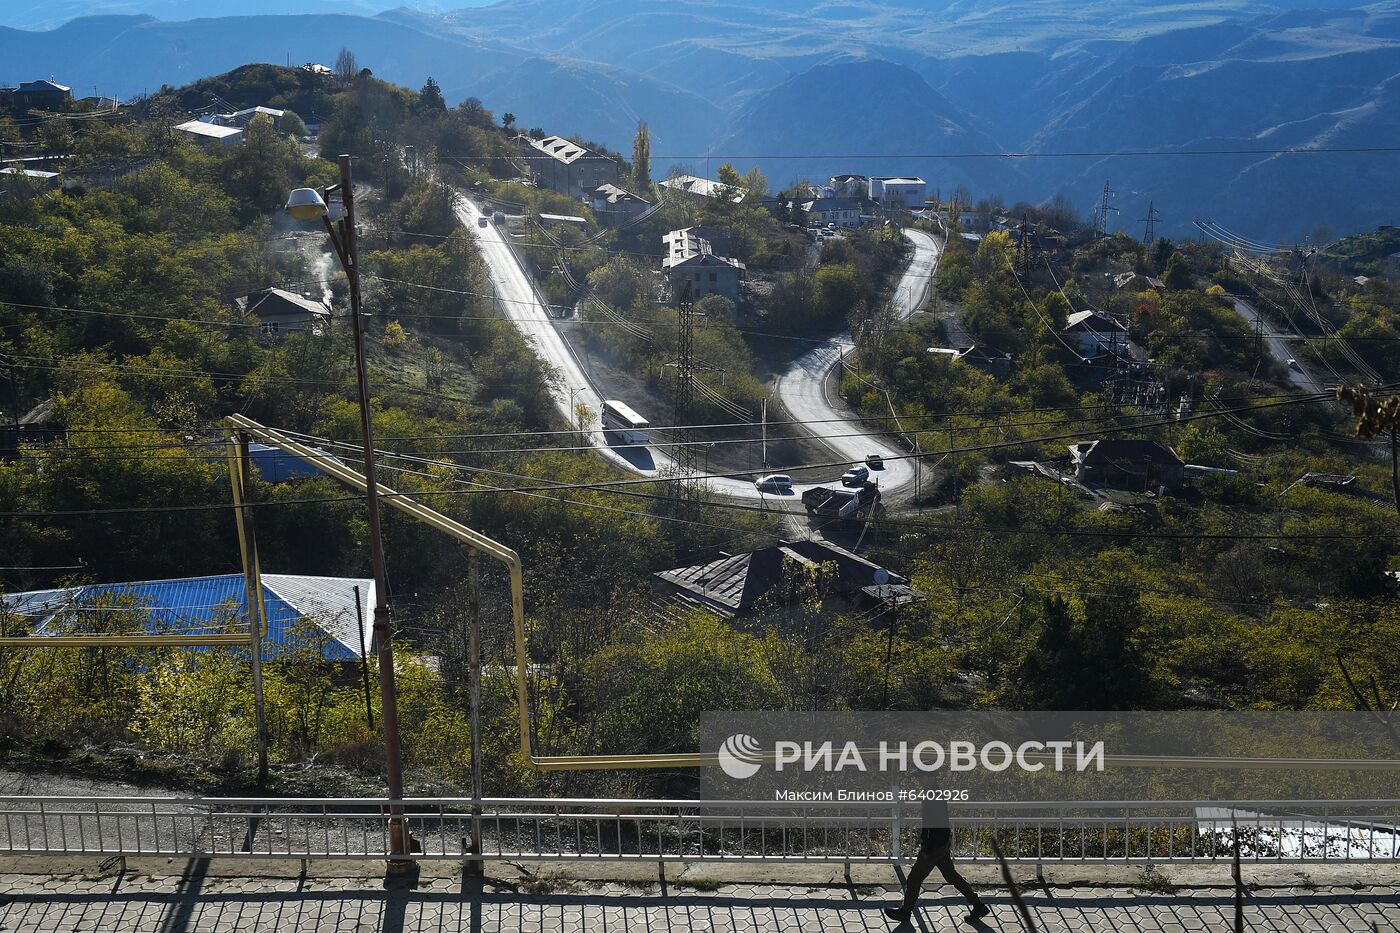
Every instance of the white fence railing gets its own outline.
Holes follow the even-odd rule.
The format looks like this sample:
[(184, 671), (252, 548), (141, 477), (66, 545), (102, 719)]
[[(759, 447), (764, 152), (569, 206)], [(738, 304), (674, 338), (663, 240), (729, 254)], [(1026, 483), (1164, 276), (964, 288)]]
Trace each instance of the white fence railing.
[[(471, 798), (418, 798), (402, 801), (402, 814), (424, 859), (722, 861), (889, 863), (912, 855), (919, 844), (918, 804), (787, 804), (609, 799), (483, 799), (474, 818)], [(965, 860), (991, 860), (994, 838), (1011, 862), (1136, 862), (1229, 861), (1238, 835), (1242, 860), (1254, 862), (1388, 862), (1400, 860), (1400, 800), (1347, 802), (1297, 801), (953, 804), (955, 855)], [(0, 854), (289, 858), (385, 858), (392, 814), (387, 799), (68, 797), (0, 796)], [(472, 819), (479, 819), (481, 852), (471, 851)]]

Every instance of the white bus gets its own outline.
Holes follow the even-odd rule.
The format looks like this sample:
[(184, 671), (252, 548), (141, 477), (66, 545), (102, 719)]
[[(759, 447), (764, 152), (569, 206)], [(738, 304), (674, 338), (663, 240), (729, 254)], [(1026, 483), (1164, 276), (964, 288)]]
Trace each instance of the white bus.
[(605, 432), (610, 432), (618, 436), (623, 443), (631, 445), (646, 445), (649, 441), (649, 422), (623, 402), (616, 400), (605, 400), (602, 407), (601, 420)]

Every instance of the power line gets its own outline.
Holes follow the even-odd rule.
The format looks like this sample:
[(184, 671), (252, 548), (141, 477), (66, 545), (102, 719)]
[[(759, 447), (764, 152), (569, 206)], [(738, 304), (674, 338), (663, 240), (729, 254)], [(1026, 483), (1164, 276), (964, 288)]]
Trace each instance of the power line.
[[(75, 447), (47, 448), (44, 455), (87, 455), (95, 451), (192, 451), (200, 448), (221, 446), (224, 442), (221, 438), (199, 441), (188, 438), (182, 440), (150, 443), (83, 444)], [(1051, 425), (1067, 425), (1098, 421), (1106, 417), (1101, 415), (1086, 415), (1079, 417), (1051, 418), (1022, 421), (970, 424), (947, 424), (926, 430), (930, 433), (975, 433)], [(547, 453), (577, 452), (598, 449), (595, 444), (551, 445), (527, 447), (484, 447), (428, 450), (432, 454), (461, 456), (495, 454)], [(576, 435), (582, 433), (577, 430), (532, 432), (505, 432), (498, 434), (456, 435), (409, 435), (392, 437), (394, 441), (432, 439), (484, 439), (498, 437), (518, 437)], [(793, 440), (826, 440), (854, 437), (870, 437), (867, 431), (836, 434), (794, 434), (769, 439), (774, 441)], [(344, 442), (307, 433), (285, 430), (281, 433), (326, 445), (344, 445)], [(722, 445), (757, 444), (756, 438), (720, 438), (704, 442), (707, 446)], [(822, 419), (822, 421), (769, 421), (770, 426), (808, 425), (836, 419)], [(718, 427), (753, 427), (748, 422), (728, 425), (691, 424), (689, 430)], [(1024, 412), (1093, 410), (1096, 406), (1040, 409), (1030, 408)], [(681, 447), (688, 441), (648, 442), (648, 448)], [(1288, 394), (1279, 396), (1249, 396), (1251, 401), (1279, 398), (1301, 399), (1311, 397)], [(851, 418), (852, 422), (872, 421), (885, 422), (892, 420), (891, 416)], [(75, 429), (73, 433), (111, 433), (113, 429)], [(1008, 446), (1036, 443), (1035, 437), (1006, 442)], [(129, 429), (129, 434), (161, 433), (161, 429)], [(104, 454), (107, 459), (147, 459), (146, 455), (124, 458)], [(1134, 430), (1135, 424), (1115, 425), (1116, 430)], [(217, 432), (217, 428), (190, 429), (200, 432)], [(1241, 397), (1220, 399), (1212, 398), (1213, 402), (1237, 400)], [(967, 417), (970, 413), (956, 413), (953, 417)], [(1230, 421), (1239, 421), (1233, 414), (1227, 416)], [(935, 456), (937, 450), (922, 455)], [(780, 467), (782, 469), (802, 469), (798, 467)], [(1125, 406), (1101, 406), (1107, 408), (1120, 408)]]
[[(805, 160), (837, 160), (852, 161), (935, 159), (940, 160), (993, 159), (1039, 159), (1112, 158), (1116, 157), (1147, 158), (1345, 154), (1385, 154), (1400, 153), (1400, 146), (1311, 147), (1259, 148), (1223, 148), (1168, 150), (1158, 149), (1076, 150), (1056, 152), (1014, 151), (998, 151), (899, 153), (744, 154), (718, 153), (653, 155), (651, 159), (667, 161), (726, 160), (796, 161)], [(439, 158), (448, 158), (462, 162), (491, 163), (495, 158), (474, 155), (462, 156), (440, 154)]]

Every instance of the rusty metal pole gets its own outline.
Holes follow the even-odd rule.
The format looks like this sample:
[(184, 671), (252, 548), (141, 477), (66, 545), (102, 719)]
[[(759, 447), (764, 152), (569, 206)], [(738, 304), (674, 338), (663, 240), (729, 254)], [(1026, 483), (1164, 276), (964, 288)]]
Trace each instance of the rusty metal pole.
[(389, 848), (391, 868), (409, 866), (410, 837), (403, 819), (403, 794), (396, 680), (392, 641), (392, 633), (381, 525), (379, 496), (375, 467), (370, 400), (361, 305), (361, 294), (350, 155), (343, 154), (338, 157), (341, 176), (340, 190), (344, 212), (340, 225), (340, 240), (349, 288), (362, 438), (372, 573), (376, 588), (372, 625), (378, 663), (381, 695), (381, 718), (385, 748), (387, 788), (390, 801)]

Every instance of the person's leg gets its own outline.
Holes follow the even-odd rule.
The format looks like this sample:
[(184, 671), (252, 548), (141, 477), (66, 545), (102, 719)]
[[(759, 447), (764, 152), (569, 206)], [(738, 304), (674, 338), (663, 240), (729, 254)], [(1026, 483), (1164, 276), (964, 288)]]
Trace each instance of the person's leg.
[(921, 847), (914, 863), (911, 867), (906, 883), (902, 910), (911, 914), (917, 902), (922, 884), (934, 868), (936, 861), (933, 854), (929, 849)]
[(952, 885), (962, 896), (968, 900), (975, 912), (984, 906), (980, 898), (974, 889), (958, 871), (952, 857), (950, 847), (945, 847), (932, 854), (932, 861), (939, 869), (942, 876), (947, 883)]

